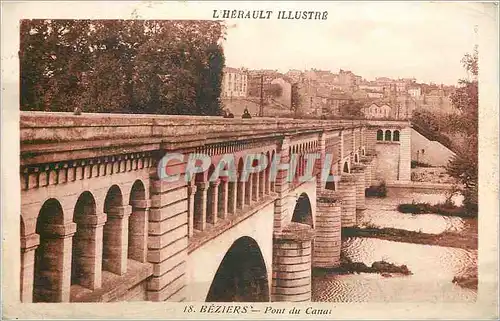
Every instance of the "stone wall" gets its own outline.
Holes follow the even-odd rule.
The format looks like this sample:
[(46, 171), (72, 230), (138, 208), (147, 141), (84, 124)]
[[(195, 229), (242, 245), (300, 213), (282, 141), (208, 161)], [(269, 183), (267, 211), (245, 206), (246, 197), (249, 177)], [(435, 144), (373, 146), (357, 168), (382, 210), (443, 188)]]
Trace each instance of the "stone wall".
[(449, 160), (456, 154), (450, 150), (437, 141), (432, 141), (428, 139), (413, 129), (411, 129), (411, 160), (417, 161), (422, 163), (426, 163), (435, 166), (446, 166)]
[(378, 182), (385, 181), (389, 181), (398, 180), (399, 162), (399, 154), (400, 144), (397, 142), (377, 142), (376, 149), (377, 157), (376, 179)]

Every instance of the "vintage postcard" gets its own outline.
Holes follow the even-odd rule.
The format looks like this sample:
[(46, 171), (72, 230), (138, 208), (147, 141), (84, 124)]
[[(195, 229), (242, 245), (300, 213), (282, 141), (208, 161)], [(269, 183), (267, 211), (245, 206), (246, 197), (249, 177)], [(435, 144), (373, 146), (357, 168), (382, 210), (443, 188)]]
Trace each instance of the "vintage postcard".
[(2, 6), (2, 262), (3, 318), (8, 319), (219, 319), (498, 319), (498, 2), (280, 2), (110, 1), (27, 2), (3, 1)]

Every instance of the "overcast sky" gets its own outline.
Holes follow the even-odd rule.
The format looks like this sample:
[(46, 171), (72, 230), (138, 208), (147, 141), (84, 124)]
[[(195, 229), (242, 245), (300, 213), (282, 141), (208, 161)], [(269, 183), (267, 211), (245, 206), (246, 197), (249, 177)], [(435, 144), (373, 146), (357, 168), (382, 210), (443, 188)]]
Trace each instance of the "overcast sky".
[[(478, 39), (473, 29), (480, 18), (484, 18), (484, 4), (476, 3), (351, 3), (320, 3), (329, 12), (327, 21), (314, 20), (296, 21), (270, 19), (266, 21), (260, 20), (248, 20), (228, 21), (227, 40), (223, 43), (227, 66), (255, 69), (277, 69), (282, 72), (292, 69), (327, 69), (337, 72), (339, 68), (350, 70), (369, 80), (382, 76), (393, 77), (415, 77), (418, 81), (451, 84), (456, 84), (458, 79), (466, 75), (460, 61), (466, 52), (471, 52)], [(282, 9), (295, 9), (290, 4)], [(306, 8), (303, 4), (296, 9)]]

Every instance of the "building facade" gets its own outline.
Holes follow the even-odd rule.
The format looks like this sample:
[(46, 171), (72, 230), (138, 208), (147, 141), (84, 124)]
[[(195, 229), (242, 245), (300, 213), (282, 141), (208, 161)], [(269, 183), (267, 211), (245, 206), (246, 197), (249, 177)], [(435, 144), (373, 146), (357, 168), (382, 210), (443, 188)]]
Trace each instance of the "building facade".
[(222, 97), (223, 98), (242, 98), (247, 97), (248, 89), (248, 75), (246, 70), (242, 68), (240, 69), (228, 67), (225, 67), (223, 71)]
[(392, 109), (388, 104), (383, 104), (379, 105), (375, 103), (372, 103), (367, 107), (363, 110), (365, 117), (369, 119), (376, 119), (387, 118), (391, 117)]

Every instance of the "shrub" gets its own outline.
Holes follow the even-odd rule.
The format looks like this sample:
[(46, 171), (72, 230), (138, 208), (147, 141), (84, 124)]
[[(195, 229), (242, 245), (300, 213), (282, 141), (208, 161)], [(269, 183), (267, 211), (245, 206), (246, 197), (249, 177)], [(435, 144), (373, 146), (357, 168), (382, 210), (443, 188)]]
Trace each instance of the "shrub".
[(428, 167), (434, 167), (431, 165), (426, 163), (413, 160), (411, 162), (411, 168), (423, 167), (427, 168)]
[(387, 196), (387, 190), (385, 182), (382, 182), (380, 185), (376, 186), (370, 186), (369, 188), (365, 189), (365, 196), (368, 197), (377, 197), (382, 198)]
[(450, 216), (471, 217), (475, 216), (473, 212), (468, 211), (465, 206), (458, 206), (454, 205), (450, 198), (444, 202), (433, 205), (426, 203), (414, 203), (416, 202), (399, 204), (397, 208), (399, 212), (405, 213), (418, 214), (428, 214), (432, 213), (446, 216)]

